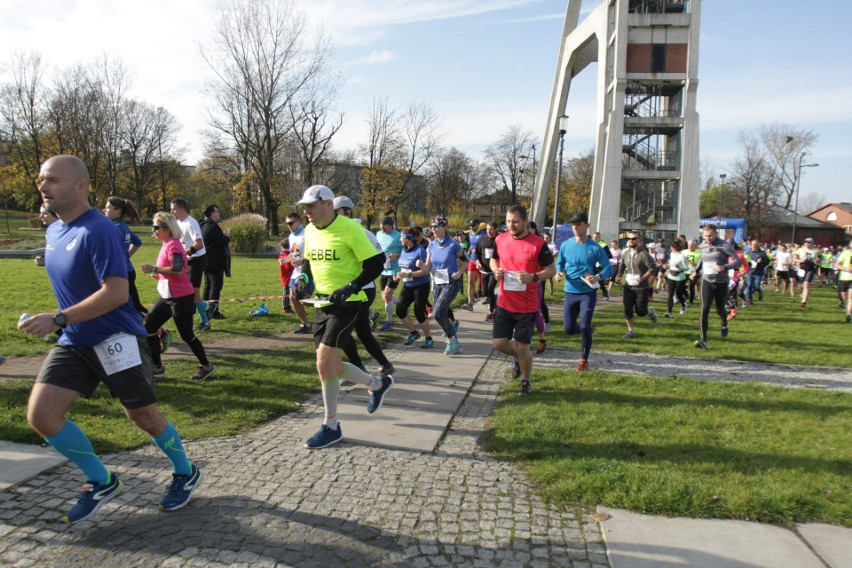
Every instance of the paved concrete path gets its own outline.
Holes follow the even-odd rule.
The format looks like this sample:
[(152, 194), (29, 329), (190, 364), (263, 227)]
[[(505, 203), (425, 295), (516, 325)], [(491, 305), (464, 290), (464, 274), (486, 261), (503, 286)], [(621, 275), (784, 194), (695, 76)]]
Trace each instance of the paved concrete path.
[[(343, 388), (341, 410), (345, 441), (325, 450), (310, 452), (302, 447), (305, 438), (316, 430), (323, 414), (320, 396), (310, 399), (297, 414), (285, 416), (245, 435), (187, 442), (187, 450), (206, 476), (190, 507), (167, 515), (155, 508), (170, 476), (165, 458), (152, 446), (105, 456), (106, 464), (121, 477), (126, 489), (91, 520), (72, 527), (58, 521), (79, 494), (79, 472), (66, 462), (0, 492), (0, 565), (17, 566), (432, 566), (560, 566), (629, 568), (651, 566), (753, 567), (852, 566), (852, 530), (826, 525), (801, 525), (795, 531), (754, 523), (652, 517), (616, 510), (561, 509), (546, 504), (530, 492), (524, 473), (482, 453), (479, 443), (509, 370), (504, 357), (491, 353), (488, 326), (481, 322), (482, 313), (459, 312), (464, 354), (445, 358), (440, 341), (432, 351), (395, 346), (386, 351), (397, 368), (397, 384), (376, 416), (367, 415), (362, 387)], [(554, 348), (536, 363), (570, 369), (576, 363), (576, 351)], [(277, 348), (296, 338), (285, 336), (260, 341), (262, 347)], [(231, 340), (228, 346), (211, 345), (211, 352), (241, 348)]]

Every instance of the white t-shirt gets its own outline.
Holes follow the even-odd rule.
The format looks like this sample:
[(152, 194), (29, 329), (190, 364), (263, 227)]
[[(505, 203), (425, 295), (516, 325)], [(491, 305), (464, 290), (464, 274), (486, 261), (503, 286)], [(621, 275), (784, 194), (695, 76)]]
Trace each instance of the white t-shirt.
[[(291, 253), (298, 255), (298, 259), (302, 261), (305, 245), (304, 224), (297, 229), (298, 233), (293, 232), (289, 237), (289, 244)], [(290, 279), (293, 281), (303, 274), (303, 270), (302, 265), (294, 265), (294, 269)]]
[(190, 259), (191, 258), (198, 258), (206, 254), (206, 248), (200, 250), (191, 255), (188, 252), (198, 238), (203, 241), (201, 229), (197, 221), (189, 214), (184, 220), (177, 220), (178, 225), (183, 233), (181, 241)]
[(792, 254), (788, 252), (780, 252), (780, 251), (776, 253), (775, 262), (776, 260), (775, 269), (778, 271), (788, 271), (792, 263)]

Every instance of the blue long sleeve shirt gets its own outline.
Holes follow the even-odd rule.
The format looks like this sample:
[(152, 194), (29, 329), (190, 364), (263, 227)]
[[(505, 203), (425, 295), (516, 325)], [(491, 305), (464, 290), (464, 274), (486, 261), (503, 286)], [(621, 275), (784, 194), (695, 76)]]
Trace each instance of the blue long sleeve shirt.
[(581, 279), (588, 274), (595, 274), (595, 269), (598, 264), (602, 267), (599, 275), (602, 280), (612, 277), (613, 270), (605, 249), (589, 237), (584, 243), (577, 242), (576, 238), (570, 238), (560, 245), (556, 271), (565, 274), (564, 293), (587, 293), (593, 290)]

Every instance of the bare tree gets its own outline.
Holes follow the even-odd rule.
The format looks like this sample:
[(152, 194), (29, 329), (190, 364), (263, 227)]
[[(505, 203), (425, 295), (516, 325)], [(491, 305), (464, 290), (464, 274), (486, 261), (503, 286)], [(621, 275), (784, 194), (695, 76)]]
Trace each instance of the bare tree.
[(115, 195), (118, 191), (118, 174), (122, 168), (121, 157), (123, 147), (122, 132), (123, 113), (127, 101), (126, 94), (132, 83), (132, 73), (120, 59), (112, 59), (107, 55), (103, 55), (92, 62), (88, 70), (88, 81), (98, 105), (97, 112), (92, 116), (96, 123), (92, 125), (98, 134), (99, 144), (99, 152), (102, 156), (104, 192)]
[(254, 174), (272, 233), (279, 234), (278, 208), (281, 202), (281, 180), (276, 168), (277, 158), (293, 126), (291, 105), (324, 67), (331, 48), (322, 34), (310, 44), (303, 13), (296, 10), (292, 0), (223, 0), (217, 8), (213, 37), (207, 47), (202, 49), (202, 56), (218, 78), (208, 86), (213, 99), (209, 114), (209, 122), (212, 127), (226, 136)]
[(790, 210), (800, 173), (799, 166), (805, 154), (809, 152), (819, 138), (812, 130), (800, 130), (786, 124), (777, 123), (775, 124), (765, 124), (760, 127), (758, 136), (766, 153), (767, 160), (777, 179), (779, 190), (778, 203)]
[(522, 131), (520, 126), (514, 124), (498, 141), (487, 148), (485, 152), (487, 160), (489, 161), (497, 180), (498, 187), (503, 187), (507, 189), (511, 197), (512, 204), (518, 203), (518, 196), (521, 177), (521, 169), (525, 163), (523, 156), (531, 154), (533, 145), (535, 141), (531, 132), (527, 131)]
[(293, 125), (293, 138), (298, 149), (301, 174), (301, 184), (305, 187), (315, 184), (317, 174), (316, 169), (319, 163), (329, 151), (332, 139), (344, 123), (342, 112), (333, 118), (333, 107), (337, 94), (336, 81), (320, 76), (313, 83), (312, 88), (306, 92), (307, 95), (290, 105), (290, 118)]
[[(121, 125), (122, 157), (124, 175), (133, 191), (135, 201), (141, 207), (148, 196), (156, 191), (162, 196), (162, 175), (162, 160), (179, 156), (180, 152), (176, 145), (176, 136), (180, 126), (174, 116), (166, 109), (130, 100), (124, 106)], [(155, 204), (159, 198), (155, 194), (151, 199)]]
[(41, 56), (34, 53), (13, 53), (11, 62), (8, 66), (8, 72), (11, 76), (11, 83), (0, 86), (0, 135), (13, 167), (19, 171), (24, 186), (28, 188), (29, 197), (22, 200), (36, 211), (41, 200), (37, 188), (36, 180), (41, 163), (47, 158), (50, 152), (50, 138), (48, 134), (48, 119), (46, 110), (48, 90), (43, 83), (45, 70)]
[(477, 177), (477, 166), (470, 157), (454, 147), (447, 151), (439, 153), (430, 166), (429, 173), (431, 188), (426, 200), (426, 209), (437, 212), (441, 210), (445, 212), (456, 208), (467, 207), (475, 190), (475, 185)]
[(763, 235), (764, 229), (764, 217), (762, 213), (768, 204), (776, 201), (781, 185), (766, 150), (762, 146), (760, 140), (754, 136), (746, 133), (741, 133), (738, 138), (744, 153), (733, 163), (730, 189), (739, 204), (739, 211), (745, 218), (750, 235), (760, 239)]
[(802, 215), (806, 215), (813, 212), (829, 203), (825, 195), (821, 193), (814, 192), (810, 192), (799, 197), (799, 209), (797, 212)]

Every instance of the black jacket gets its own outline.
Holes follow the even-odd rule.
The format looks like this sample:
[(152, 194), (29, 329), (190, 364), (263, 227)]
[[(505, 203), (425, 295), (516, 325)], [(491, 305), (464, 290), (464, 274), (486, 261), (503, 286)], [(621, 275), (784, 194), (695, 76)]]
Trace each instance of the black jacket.
[(206, 250), (207, 263), (206, 268), (210, 270), (226, 270), (227, 266), (227, 258), (229, 255), (228, 245), (230, 241), (230, 237), (225, 235), (218, 223), (213, 221), (208, 218), (204, 218), (200, 223), (202, 235)]

